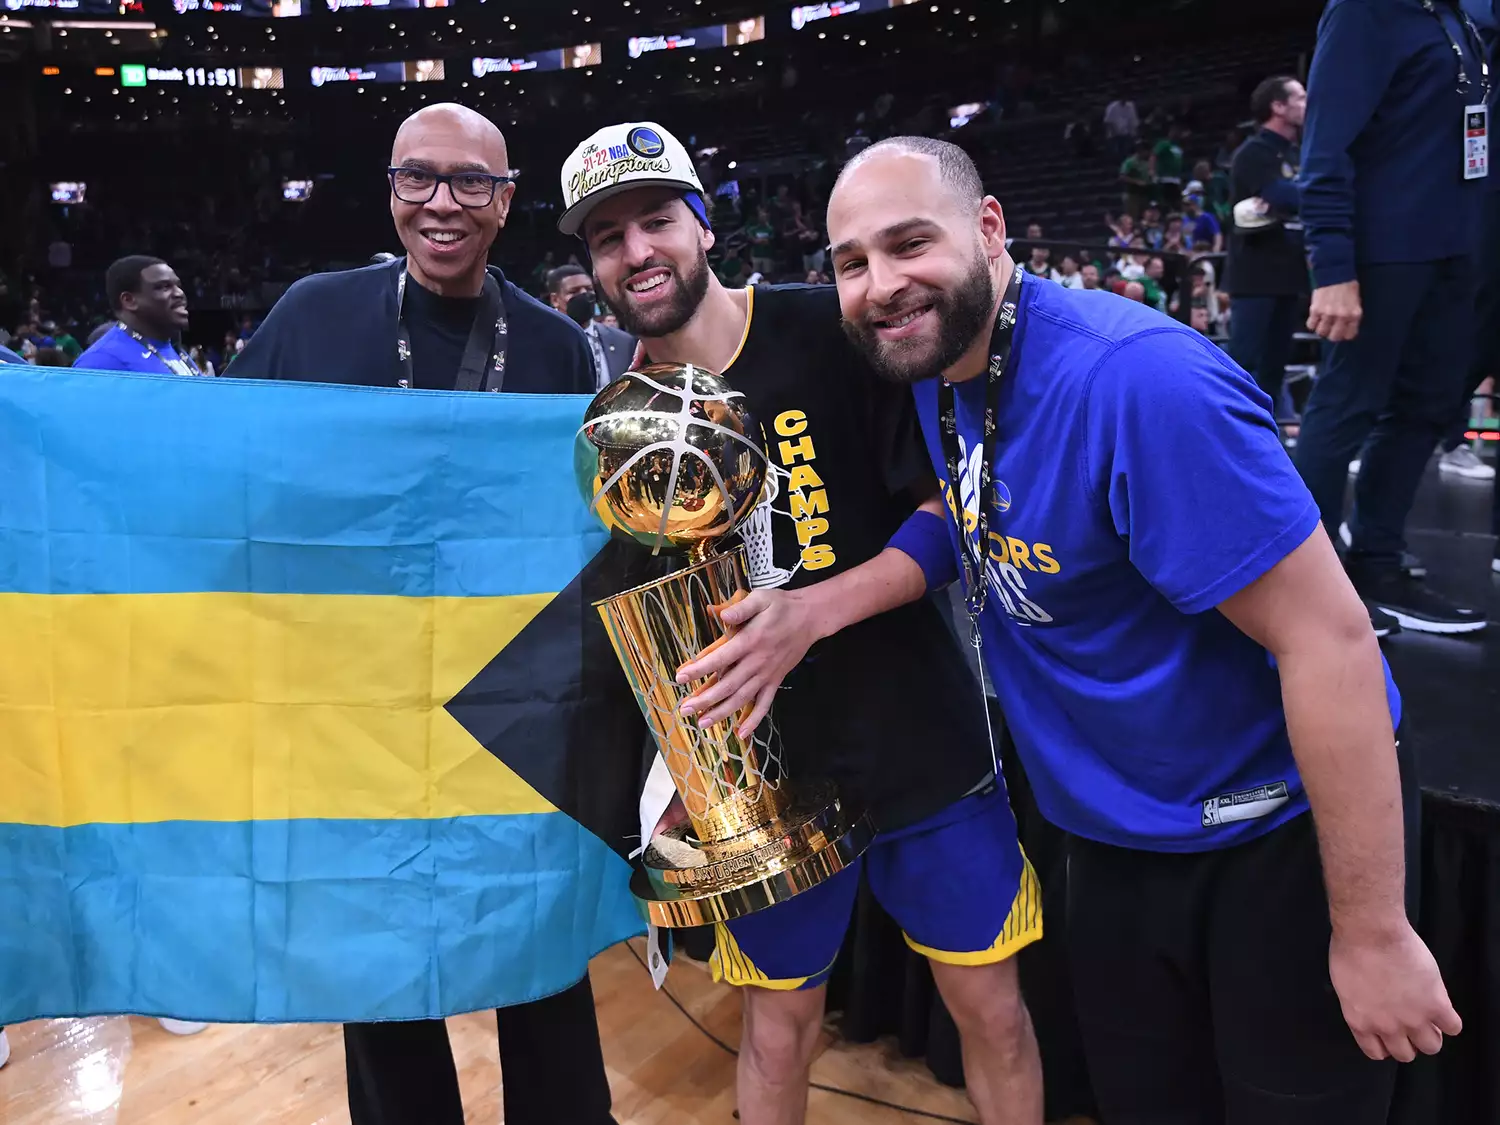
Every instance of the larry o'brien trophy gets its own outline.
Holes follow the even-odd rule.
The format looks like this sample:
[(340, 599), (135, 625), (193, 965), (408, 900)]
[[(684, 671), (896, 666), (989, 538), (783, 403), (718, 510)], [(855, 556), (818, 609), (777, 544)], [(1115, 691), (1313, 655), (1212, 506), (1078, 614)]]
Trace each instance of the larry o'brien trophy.
[(774, 725), (769, 718), (746, 740), (735, 732), (743, 713), (707, 728), (677, 710), (682, 701), (708, 681), (678, 685), (677, 670), (730, 635), (718, 612), (750, 593), (745, 546), (717, 554), (714, 546), (749, 518), (762, 493), (767, 469), (761, 430), (727, 381), (704, 369), (684, 364), (656, 364), (628, 373), (602, 390), (590, 404), (575, 444), (575, 469), (584, 497), (608, 528), (653, 550), (685, 553), (685, 568), (595, 604), (690, 819), (648, 845), (630, 887), (648, 920), (662, 927), (685, 927), (730, 920), (790, 898), (840, 872), (866, 849), (874, 830), (865, 812), (849, 808), (827, 781), (787, 778), (781, 771)]

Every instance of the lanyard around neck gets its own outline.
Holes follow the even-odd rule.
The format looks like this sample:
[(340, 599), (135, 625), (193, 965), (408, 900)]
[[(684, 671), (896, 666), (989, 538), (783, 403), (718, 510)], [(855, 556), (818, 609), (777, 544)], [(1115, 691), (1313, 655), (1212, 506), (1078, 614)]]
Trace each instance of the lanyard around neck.
[[(501, 290), (493, 275), (486, 271), (481, 296), (455, 382), (454, 390), (473, 391), (502, 391), (504, 383), (508, 342), (508, 325)], [(397, 285), (397, 352), (402, 371), (397, 385), (408, 389), (415, 386), (411, 338), (405, 315), (404, 302), (407, 288), (408, 272), (403, 265)]]
[(160, 352), (152, 340), (118, 320), (116, 325), (136, 342), (146, 349), (149, 355), (157, 359), (173, 374), (192, 376), (198, 376), (202, 374), (190, 357), (174, 348), (177, 359), (169, 359)]
[(962, 462), (960, 457), (954, 385), (940, 378), (938, 390), (939, 433), (958, 520), (965, 587), (964, 591), (973, 644), (979, 645), (979, 623), (986, 603), (988, 588), (987, 571), (990, 553), (989, 516), (994, 494), (994, 469), (1000, 393), (1012, 353), (1024, 269), (1017, 265), (1008, 284), (997, 317), (986, 378), (981, 461), (976, 486), (978, 547), (971, 548), (967, 534), (961, 482)]
[[(1455, 7), (1454, 14), (1462, 28), (1467, 45), (1474, 54), (1479, 66), (1482, 101), (1488, 102), (1491, 91), (1491, 80), (1488, 62), (1483, 43), (1477, 29), (1468, 13), (1460, 7)], [(1436, 0), (1423, 0), (1423, 8), (1437, 20), (1457, 60), (1458, 70), (1458, 93), (1467, 95), (1472, 88), (1472, 81), (1469, 75), (1463, 48), (1453, 35)]]

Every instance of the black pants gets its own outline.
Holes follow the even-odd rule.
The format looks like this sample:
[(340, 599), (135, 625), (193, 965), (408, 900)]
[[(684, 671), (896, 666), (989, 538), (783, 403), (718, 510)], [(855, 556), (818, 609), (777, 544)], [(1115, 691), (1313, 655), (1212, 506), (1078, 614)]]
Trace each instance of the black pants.
[[(1444, 444), (1445, 452), (1462, 445), (1468, 426), (1470, 401), (1481, 382), (1490, 375), (1500, 375), (1500, 190), (1489, 190), (1485, 198), (1476, 260), (1478, 282), (1475, 305), (1474, 341), (1467, 387), (1455, 425)], [(1497, 529), (1500, 529), (1500, 489), (1496, 490)]]
[[(542, 1000), (496, 1011), (503, 1083), (504, 1119), (507, 1125), (613, 1125), (611, 1099), (602, 1057), (591, 986), (587, 976), (572, 988)], [(464, 1117), (455, 1064), (443, 1020), (344, 1025), (351, 1125), (463, 1125)]]
[(1331, 535), (1336, 535), (1342, 515), (1349, 462), (1359, 454), (1362, 463), (1349, 522), (1353, 555), (1396, 567), (1405, 548), (1404, 526), (1428, 460), (1452, 428), (1468, 376), (1474, 317), (1474, 263), (1468, 255), (1431, 262), (1367, 265), (1358, 272), (1364, 316), (1356, 339), (1327, 347), (1325, 365), (1305, 407), (1295, 460)]
[(1258, 840), (1217, 852), (1183, 855), (1140, 852), (1072, 839), (1069, 862), (1068, 940), (1080, 1026), (1102, 1119), (1114, 1125), (1386, 1125), (1397, 1065), (1364, 1057), (1346, 1024), (1328, 975), (1329, 917), (1311, 815), (1302, 815)]
[(1285, 421), (1283, 402), (1285, 370), (1290, 355), (1297, 317), (1305, 298), (1295, 294), (1270, 296), (1234, 296), (1230, 332), (1229, 354), (1238, 364), (1254, 377), (1262, 390), (1271, 397), (1273, 412), (1278, 421)]

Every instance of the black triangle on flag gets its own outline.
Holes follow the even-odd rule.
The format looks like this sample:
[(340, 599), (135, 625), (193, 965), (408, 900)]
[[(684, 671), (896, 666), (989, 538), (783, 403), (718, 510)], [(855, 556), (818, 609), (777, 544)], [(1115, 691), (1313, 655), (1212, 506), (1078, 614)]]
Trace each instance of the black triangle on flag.
[(639, 799), (645, 774), (655, 752), (642, 715), (593, 603), (658, 576), (665, 567), (637, 545), (611, 539), (572, 582), (538, 613), (447, 705), (447, 711), (480, 743), (556, 807), (580, 823), (625, 858), (639, 846)]

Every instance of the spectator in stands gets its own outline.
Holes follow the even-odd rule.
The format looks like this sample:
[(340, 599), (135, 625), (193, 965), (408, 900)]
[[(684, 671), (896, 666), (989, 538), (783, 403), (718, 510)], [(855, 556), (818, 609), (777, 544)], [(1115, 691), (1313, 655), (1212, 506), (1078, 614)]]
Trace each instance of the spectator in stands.
[(1151, 171), (1156, 184), (1155, 202), (1167, 211), (1175, 210), (1180, 206), (1184, 157), (1182, 144), (1187, 132), (1176, 122), (1169, 125), (1166, 135), (1158, 139), (1152, 151), (1151, 160)]
[(1206, 336), (1211, 336), (1211, 325), (1209, 311), (1206, 304), (1195, 302), (1190, 309), (1189, 322), (1192, 328)]
[(1141, 303), (1145, 303), (1146, 297), (1146, 291), (1143, 285), (1140, 281), (1127, 281), (1124, 287), (1123, 296), (1127, 299)]
[(1114, 99), (1105, 109), (1103, 120), (1106, 143), (1112, 156), (1119, 158), (1129, 153), (1139, 133), (1140, 124), (1135, 102), (1130, 99)]
[(733, 254), (727, 254), (715, 271), (723, 284), (729, 288), (741, 288), (747, 284), (752, 270), (744, 255), (748, 253), (748, 246)]
[(1031, 248), (1030, 255), (1023, 267), (1027, 272), (1044, 279), (1055, 281), (1059, 280), (1057, 272), (1050, 264), (1050, 251), (1047, 247), (1040, 245), (1035, 245)]
[(44, 346), (38, 348), (32, 362), (35, 366), (44, 367), (69, 367), (70, 363), (62, 350), (54, 346)]
[(1165, 268), (1164, 260), (1158, 256), (1152, 256), (1146, 263), (1144, 275), (1140, 280), (1144, 290), (1144, 302), (1163, 313), (1167, 312), (1167, 295), (1163, 287)]
[(1163, 232), (1161, 244), (1158, 249), (1164, 253), (1182, 254), (1186, 252), (1185, 238), (1183, 228), (1183, 218), (1179, 215), (1173, 215), (1168, 217), (1165, 228)]
[(1138, 235), (1131, 240), (1130, 248), (1133, 252), (1121, 256), (1116, 263), (1116, 269), (1126, 281), (1132, 281), (1139, 280), (1145, 276), (1148, 259), (1144, 242)]
[(1151, 147), (1144, 141), (1137, 141), (1133, 154), (1127, 157), (1120, 166), (1119, 179), (1122, 185), (1122, 199), (1125, 213), (1133, 219), (1139, 218), (1145, 207), (1153, 201), (1155, 188), (1152, 166)]
[(1077, 259), (1071, 254), (1065, 254), (1062, 259), (1055, 279), (1066, 288), (1075, 289), (1088, 288), (1083, 275), (1080, 271)]
[(55, 345), (64, 355), (68, 360), (69, 366), (81, 353), (83, 348), (67, 327), (60, 328), (56, 322), (47, 321), (42, 324), (42, 331), (53, 338)]
[(135, 254), (112, 262), (105, 275), (106, 295), (117, 320), (110, 331), (78, 356), (75, 366), (86, 369), (194, 376), (203, 374), (180, 349), (180, 336), (189, 323), (186, 295), (175, 269), (158, 258)]
[(1252, 93), (1250, 109), (1260, 129), (1235, 152), (1231, 170), (1231, 198), (1235, 201), (1226, 286), (1232, 300), (1229, 353), (1257, 382), (1276, 407), (1278, 420), (1293, 421), (1283, 384), (1298, 314), (1309, 288), (1300, 219), (1300, 195), (1295, 182), (1299, 156), (1297, 147), (1306, 107), (1306, 91), (1296, 79), (1282, 74), (1262, 81)]
[(1138, 228), (1138, 232), (1149, 249), (1160, 250), (1164, 233), (1161, 217), (1161, 209), (1153, 203), (1143, 210)]
[(1445, 597), (1403, 567), (1405, 523), (1429, 459), (1462, 407), (1473, 337), (1475, 274), (1473, 257), (1486, 183), (1465, 155), (1466, 107), (1482, 102), (1488, 85), (1485, 58), (1465, 14), (1450, 2), (1330, 5), (1321, 20), (1310, 74), (1303, 152), (1302, 213), (1314, 284), (1308, 328), (1331, 341), (1326, 362), (1306, 405), (1295, 459), (1331, 535), (1339, 538), (1348, 463), (1359, 455), (1345, 564), (1380, 633), (1400, 628), (1448, 634), (1484, 629), (1485, 614)]
[(1222, 228), (1218, 220), (1204, 210), (1204, 187), (1201, 181), (1195, 180), (1186, 185), (1183, 198), (1184, 214), (1183, 226), (1186, 249), (1199, 253), (1218, 253), (1223, 251), (1223, 239)]
[(545, 281), (549, 304), (583, 329), (593, 357), (598, 388), (602, 388), (625, 373), (633, 361), (636, 345), (635, 337), (618, 329), (600, 324), (596, 316), (598, 306), (593, 279), (580, 265), (562, 265), (549, 272)]
[(750, 248), (752, 266), (754, 271), (767, 276), (775, 271), (776, 229), (772, 223), (769, 206), (762, 205), (756, 208), (755, 218), (745, 226), (743, 233)]
[(1208, 160), (1200, 160), (1194, 166), (1191, 178), (1204, 185), (1204, 209), (1216, 218), (1222, 226), (1229, 223), (1231, 216), (1229, 170), (1214, 168)]
[(1097, 263), (1087, 262), (1079, 269), (1082, 280), (1082, 289), (1095, 290), (1100, 288), (1100, 278)]
[(1169, 300), (1169, 313), (1180, 320), (1184, 306), (1190, 310), (1200, 307), (1204, 309), (1208, 324), (1205, 334), (1218, 336), (1220, 319), (1216, 297), (1206, 262), (1195, 262), (1189, 272), (1189, 283), (1185, 290), (1181, 289)]
[(1135, 237), (1135, 219), (1127, 212), (1116, 219), (1106, 214), (1105, 222), (1112, 233), (1107, 243), (1111, 249), (1127, 249)]
[(793, 200), (791, 204), (790, 217), (783, 230), (783, 236), (789, 250), (802, 264), (803, 269), (821, 271), (826, 258), (825, 239), (816, 221), (809, 217), (799, 201)]

